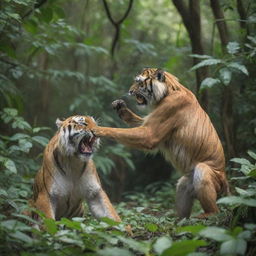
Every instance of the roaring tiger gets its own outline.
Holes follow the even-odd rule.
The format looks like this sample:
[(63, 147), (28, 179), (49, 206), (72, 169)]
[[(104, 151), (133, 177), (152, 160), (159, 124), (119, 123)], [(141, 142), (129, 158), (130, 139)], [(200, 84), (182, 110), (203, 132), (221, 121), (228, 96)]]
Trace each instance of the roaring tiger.
[(208, 116), (199, 104), (193, 93), (178, 82), (177, 78), (167, 72), (160, 69), (152, 68), (146, 68), (140, 74), (136, 76), (133, 85), (130, 87), (129, 94), (135, 96), (138, 105), (143, 106), (150, 106), (151, 112), (144, 118), (140, 117), (127, 108), (124, 100), (117, 100), (112, 103), (117, 112), (122, 120), (134, 128), (115, 128), (95, 126), (92, 131), (96, 136), (112, 138), (125, 145), (144, 150), (158, 150), (162, 152), (166, 160), (170, 161), (175, 168), (181, 172), (183, 176), (178, 180), (176, 192), (176, 207), (178, 216), (182, 218), (190, 216), (194, 199), (198, 199), (204, 211), (198, 218), (205, 218), (219, 211), (216, 202), (218, 196), (229, 193), (229, 188), (225, 173), (225, 161), (223, 149), (219, 138)]
[(63, 217), (69, 218), (82, 216), (84, 211), (82, 202), (86, 200), (93, 215), (97, 218), (104, 217), (108, 217), (120, 223), (120, 218), (111, 203), (108, 197), (102, 188), (92, 157), (99, 144), (99, 138), (96, 138), (90, 130), (96, 124), (93, 118), (88, 116), (81, 116), (78, 115), (70, 117), (63, 121), (57, 119), (56, 123), (58, 127), (58, 131), (45, 148), (42, 166), (35, 178), (32, 205), (36, 208), (44, 213), (47, 218), (58, 220)]

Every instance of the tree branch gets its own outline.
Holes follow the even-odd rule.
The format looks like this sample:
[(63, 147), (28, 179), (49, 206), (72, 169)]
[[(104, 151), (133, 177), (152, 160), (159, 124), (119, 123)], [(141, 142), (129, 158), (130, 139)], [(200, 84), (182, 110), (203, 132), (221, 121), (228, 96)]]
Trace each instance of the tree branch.
[(110, 22), (111, 22), (115, 29), (115, 34), (113, 38), (111, 49), (111, 55), (113, 58), (115, 50), (115, 49), (119, 39), (120, 35), (120, 28), (125, 19), (127, 18), (131, 10), (133, 4), (133, 0), (130, 0), (129, 3), (128, 7), (126, 11), (122, 17), (117, 21), (114, 20), (110, 11), (108, 4), (106, 0), (103, 0), (104, 9), (105, 9), (107, 16)]
[(215, 21), (217, 25), (221, 42), (223, 50), (226, 46), (229, 40), (228, 31), (228, 30), (224, 17), (224, 15), (219, 3), (219, 0), (210, 0), (211, 7), (215, 18)]

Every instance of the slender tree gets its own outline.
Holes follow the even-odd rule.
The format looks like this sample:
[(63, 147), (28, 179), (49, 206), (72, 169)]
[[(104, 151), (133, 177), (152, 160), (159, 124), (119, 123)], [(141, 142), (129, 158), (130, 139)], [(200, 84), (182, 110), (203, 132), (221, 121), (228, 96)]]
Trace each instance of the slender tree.
[(129, 0), (129, 3), (127, 8), (124, 14), (119, 20), (115, 20), (112, 15), (108, 4), (106, 0), (103, 0), (103, 3), (105, 11), (109, 20), (114, 27), (115, 28), (115, 32), (112, 43), (111, 50), (111, 56), (114, 57), (115, 50), (120, 37), (120, 31), (122, 23), (123, 23), (128, 16), (132, 8), (133, 2), (133, 0)]

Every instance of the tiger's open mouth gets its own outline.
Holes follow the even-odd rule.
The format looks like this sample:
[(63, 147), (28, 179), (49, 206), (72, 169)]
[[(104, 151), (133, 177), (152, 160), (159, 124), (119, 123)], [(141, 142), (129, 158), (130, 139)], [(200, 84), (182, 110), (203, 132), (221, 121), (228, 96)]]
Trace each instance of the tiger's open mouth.
[(147, 101), (145, 97), (144, 96), (140, 94), (137, 94), (135, 95), (136, 99), (138, 105), (147, 105)]
[(79, 153), (85, 155), (90, 156), (94, 151), (94, 143), (95, 143), (97, 138), (95, 137), (97, 136), (89, 136), (87, 135), (83, 137), (80, 142), (78, 147)]

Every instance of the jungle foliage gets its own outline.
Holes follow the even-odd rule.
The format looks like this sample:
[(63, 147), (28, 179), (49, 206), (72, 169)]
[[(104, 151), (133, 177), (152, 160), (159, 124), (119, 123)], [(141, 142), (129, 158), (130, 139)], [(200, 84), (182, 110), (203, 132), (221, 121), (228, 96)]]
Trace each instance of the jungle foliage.
[[(160, 255), (256, 255), (256, 107), (256, 72), (256, 3), (250, 0), (211, 0), (207, 1), (193, 0), (141, 0), (137, 1), (129, 0), (75, 1), (59, 0), (1, 0), (0, 5), (0, 188), (0, 255)], [(47, 219), (40, 213), (45, 229), (40, 231), (32, 226), (37, 222), (23, 213), (29, 209), (28, 200), (32, 195), (33, 178), (41, 163), (43, 149), (56, 129), (54, 124), (57, 117), (67, 117), (74, 114), (92, 114), (102, 125), (118, 127), (123, 126), (111, 108), (111, 101), (122, 97), (133, 109), (134, 103), (127, 97), (127, 91), (136, 73), (148, 66), (162, 68), (176, 75), (182, 83), (194, 92), (211, 118), (222, 140), (226, 155), (228, 176), (233, 194), (218, 200), (222, 212), (206, 220), (196, 220), (193, 216), (197, 215), (200, 207), (195, 205), (194, 214), (190, 220), (177, 220), (175, 213), (175, 185), (178, 175), (163, 159), (160, 155), (150, 156), (111, 141), (103, 140), (101, 148), (94, 158), (103, 183), (111, 198), (119, 203), (117, 208), (124, 222), (120, 224), (108, 219), (95, 220), (88, 214), (84, 218), (64, 219), (57, 221)], [(134, 236), (129, 236), (125, 231), (125, 224), (131, 224)]]

